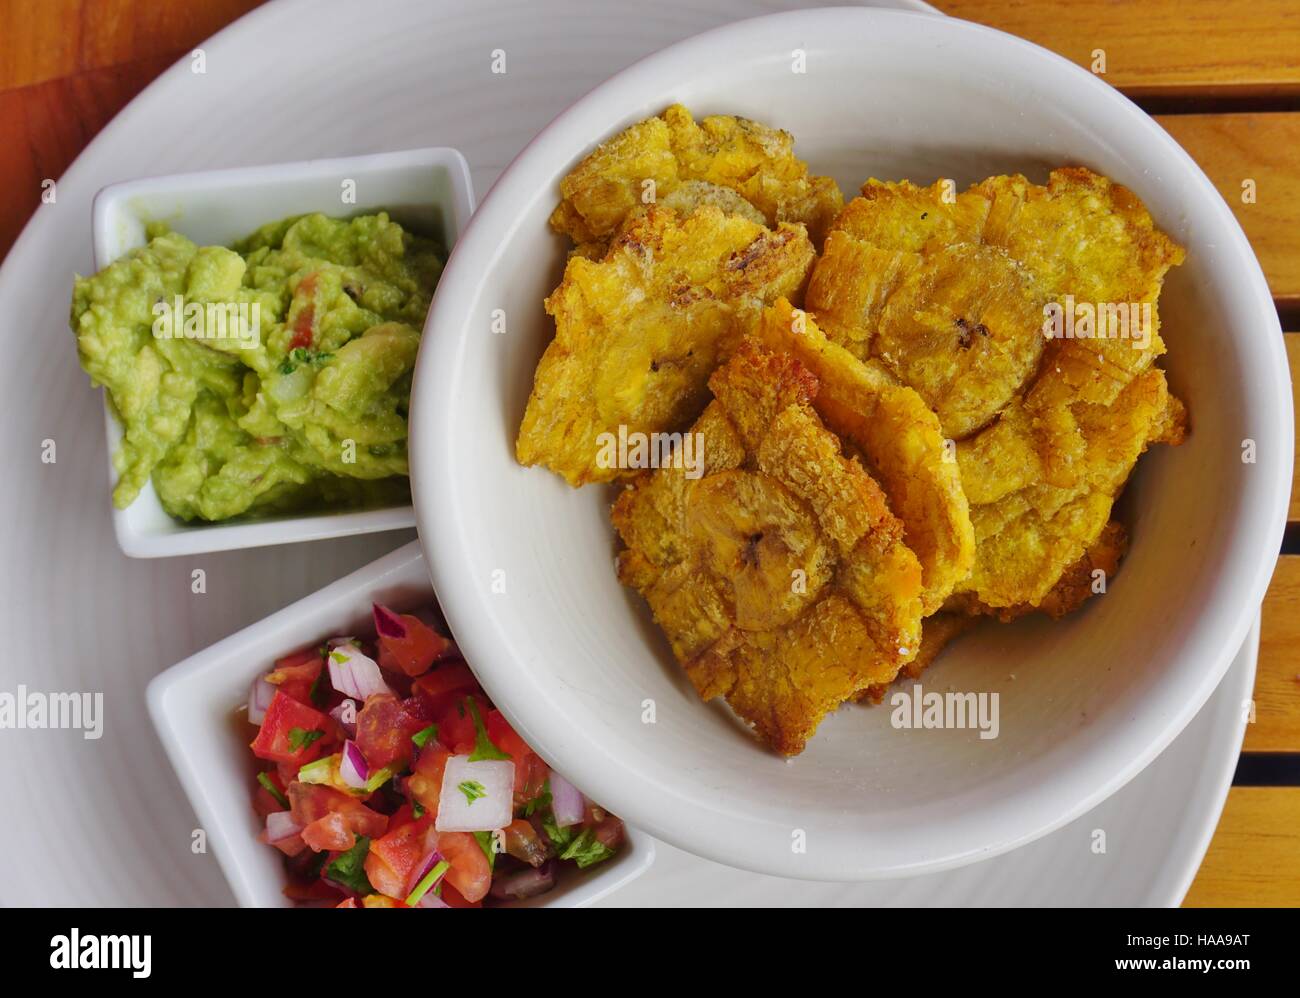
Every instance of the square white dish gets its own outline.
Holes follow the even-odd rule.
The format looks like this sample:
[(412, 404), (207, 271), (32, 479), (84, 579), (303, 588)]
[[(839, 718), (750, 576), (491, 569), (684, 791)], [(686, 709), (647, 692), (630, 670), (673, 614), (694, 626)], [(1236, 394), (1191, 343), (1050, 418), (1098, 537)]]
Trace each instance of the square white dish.
[[(275, 657), (338, 633), (363, 632), (370, 626), (371, 604), (375, 599), (405, 610), (433, 598), (426, 563), (415, 541), (166, 670), (149, 684), (147, 698), (151, 719), (238, 903), (247, 907), (293, 907), (281, 891), (286, 882), (280, 853), (256, 839), (263, 825), (252, 809), (252, 761), (236, 713), (246, 701), (251, 680), (268, 668)], [(586, 872), (565, 869), (554, 891), (507, 907), (576, 907), (589, 905), (643, 873), (654, 860), (654, 840), (628, 826), (624, 845), (615, 857)]]
[[(273, 220), (317, 211), (334, 216), (352, 216), (386, 209), (396, 221), (439, 240), (449, 251), (469, 221), (474, 205), (469, 170), (463, 155), (451, 148), (425, 148), (406, 151), (143, 178), (111, 185), (100, 190), (93, 201), (92, 222), (95, 269), (100, 269), (146, 242), (145, 225), (162, 221), (201, 245), (227, 245)], [(294, 515), (228, 523), (185, 524), (166, 514), (150, 482), (127, 510), (113, 509), (114, 530), (121, 550), (130, 557), (151, 558), (295, 542), (405, 528), (415, 525), (411, 505), (362, 510)], [(121, 442), (122, 430), (105, 397), (110, 482), (117, 480), (111, 459)], [(347, 181), (356, 200), (343, 201), (344, 186)]]

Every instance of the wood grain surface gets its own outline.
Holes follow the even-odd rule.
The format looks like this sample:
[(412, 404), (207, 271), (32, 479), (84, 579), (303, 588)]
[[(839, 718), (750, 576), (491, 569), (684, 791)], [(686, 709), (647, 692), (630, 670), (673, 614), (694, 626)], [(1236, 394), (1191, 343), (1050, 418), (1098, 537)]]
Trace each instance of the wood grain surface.
[[(1030, 39), (1092, 70), (1104, 52), (1106, 80), (1154, 112), (1162, 126), (1197, 160), (1236, 214), (1258, 255), (1284, 319), (1300, 320), (1300, 1), (1281, 0), (1146, 0), (1140, 3), (1109, 0), (935, 0), (943, 11)], [(0, 201), (0, 256), (7, 252), (39, 201), (42, 179), (56, 179), (118, 110), (169, 65), (219, 29), (258, 4), (257, 0), (0, 0), (0, 182), (8, 196)], [(1269, 771), (1300, 773), (1288, 760), (1300, 760), (1300, 549), (1291, 549), (1300, 539), (1300, 486), (1293, 485), (1290, 529), (1264, 609), (1254, 723), (1248, 727), (1243, 762), (1211, 847), (1188, 897), (1187, 906), (1300, 905), (1300, 786), (1251, 786), (1252, 762), (1283, 762)], [(1300, 374), (1300, 332), (1286, 335), (1293, 382)], [(1255, 200), (1242, 200), (1243, 182), (1253, 181)]]

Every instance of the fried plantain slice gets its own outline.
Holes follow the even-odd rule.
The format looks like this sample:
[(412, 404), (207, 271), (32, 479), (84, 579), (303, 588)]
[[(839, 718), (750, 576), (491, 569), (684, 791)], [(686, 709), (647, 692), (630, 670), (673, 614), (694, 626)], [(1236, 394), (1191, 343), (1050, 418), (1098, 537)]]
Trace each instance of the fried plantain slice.
[(786, 299), (778, 299), (761, 317), (753, 334), (770, 349), (791, 352), (821, 383), (813, 404), (826, 426), (856, 447), (887, 495), (892, 512), (903, 522), (906, 543), (919, 558), (924, 578), (923, 605), (926, 614), (936, 611), (959, 583), (969, 575), (975, 556), (974, 532), (953, 449), (945, 441), (937, 417), (914, 390), (897, 383), (875, 362), (862, 362), (845, 349), (827, 339), (812, 316), (794, 308)]
[(903, 526), (891, 513), (882, 490), (857, 461), (844, 455), (836, 437), (823, 426), (812, 406), (818, 379), (791, 355), (769, 352), (750, 339), (708, 381), (715, 397), (693, 428), (704, 456), (702, 477), (692, 479), (685, 468), (666, 466), (638, 477), (613, 505), (612, 521), (627, 547), (619, 556), (619, 579), (641, 592), (702, 699), (720, 696), (775, 750), (787, 756), (800, 753), (826, 713), (872, 684), (888, 682), (918, 651), (921, 615), (921, 565), (903, 541)]
[[(919, 679), (951, 642), (980, 624), (979, 616), (961, 612), (941, 611), (925, 618), (922, 625), (922, 637), (917, 656), (900, 670), (897, 679)], [(858, 698), (860, 702), (880, 703), (888, 689), (889, 684), (876, 684), (869, 687)]]
[[(935, 616), (970, 615), (961, 619), (974, 620), (981, 615), (992, 616), (1005, 623), (1038, 610), (1057, 620), (1080, 608), (1087, 599), (1098, 592), (1098, 572), (1103, 581), (1111, 578), (1116, 572), (1128, 546), (1127, 532), (1121, 523), (1111, 519), (1078, 560), (1066, 568), (1054, 586), (1036, 605), (1022, 604), (999, 608), (988, 607), (969, 592), (953, 597), (945, 608), (948, 612)], [(922, 655), (927, 635), (923, 634)]]
[(775, 231), (705, 204), (684, 217), (658, 206), (633, 216), (598, 262), (578, 255), (569, 258), (562, 283), (546, 301), (546, 309), (556, 320), (556, 336), (541, 358), (516, 444), (517, 459), (524, 465), (543, 464), (574, 485), (613, 480), (635, 472), (603, 461), (602, 434), (675, 432), (690, 424), (707, 402), (706, 379), (753, 324), (762, 306), (778, 297), (799, 294), (815, 254), (802, 227), (782, 224)]
[[(1152, 366), (1129, 383), (1111, 404), (1079, 403), (1073, 410), (1081, 450), (1073, 460), (1074, 482), (1068, 487), (1053, 486), (1030, 476), (1017, 488), (1003, 492), (991, 502), (970, 506), (976, 537), (976, 563), (969, 578), (956, 587), (993, 611), (1008, 610), (1013, 616), (1038, 607), (1050, 612), (1070, 605), (1065, 593), (1054, 591), (1069, 567), (1085, 556), (1098, 542), (1109, 522), (1113, 504), (1140, 455), (1153, 443), (1181, 443), (1187, 422), (1183, 404), (1169, 393), (1163, 370)], [(957, 453), (963, 481), (977, 482), (986, 469), (968, 465), (968, 449), (959, 444)]]
[[(1133, 192), (1083, 168), (1054, 170), (1047, 186), (1033, 185), (1021, 176), (991, 177), (957, 195), (948, 180), (925, 188), (870, 180), (836, 220), (811, 279), (806, 303), (832, 338), (862, 358), (879, 358), (897, 378), (917, 390), (939, 414), (946, 435), (961, 440), (986, 427), (1017, 398), (1029, 391), (1037, 371), (1050, 369), (1056, 376), (1036, 389), (1038, 411), (1076, 400), (1107, 402), (1164, 351), (1156, 303), (1166, 271), (1183, 260), (1184, 251), (1158, 229)], [(1107, 312), (1074, 336), (1044, 337), (1045, 323), (1082, 303)], [(1103, 321), (1110, 336), (1095, 335)]]
[(707, 196), (714, 205), (753, 217), (736, 202), (717, 193), (728, 189), (759, 213), (771, 228), (783, 222), (804, 225), (817, 246), (843, 203), (843, 196), (832, 178), (810, 175), (806, 164), (794, 156), (792, 138), (789, 133), (742, 118), (719, 115), (695, 121), (685, 106), (672, 105), (660, 116), (640, 121), (595, 149), (561, 181), (561, 201), (551, 216), (551, 226), (580, 244), (609, 239), (633, 210), (673, 197), (683, 185), (701, 184), (682, 196), (692, 208)]
[[(1032, 609), (1063, 613), (1079, 601), (1065, 574), (1103, 541), (1113, 501), (1146, 445), (1181, 440), (1186, 414), (1152, 364), (1164, 350), (1156, 305), (1166, 272), (1183, 259), (1183, 250), (1156, 228), (1145, 208), (1132, 192), (1084, 168), (1055, 170), (1044, 187), (1017, 176), (991, 177), (959, 194), (945, 181), (927, 188), (871, 180), (838, 217), (810, 280), (806, 303), (830, 339), (916, 390), (938, 415), (944, 433), (956, 439), (962, 486), (969, 503), (978, 552), (972, 575), (957, 587), (968, 610), (1014, 616)], [(1062, 320), (1081, 301), (1094, 319), (1074, 328)]]

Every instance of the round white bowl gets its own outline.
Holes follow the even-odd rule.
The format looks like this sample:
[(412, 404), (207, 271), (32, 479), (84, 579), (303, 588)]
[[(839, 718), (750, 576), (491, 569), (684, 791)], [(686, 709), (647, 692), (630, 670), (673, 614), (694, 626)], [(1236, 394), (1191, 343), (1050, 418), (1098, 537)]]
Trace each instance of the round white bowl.
[[(833, 880), (871, 879), (945, 869), (1003, 852), (1064, 824), (1121, 787), (1168, 744), (1206, 701), (1246, 635), (1271, 575), (1284, 525), (1292, 457), (1291, 396), (1281, 332), (1265, 280), (1233, 215), (1196, 165), (1151, 119), (1101, 80), (1041, 48), (992, 30), (948, 18), (865, 9), (829, 9), (769, 16), (715, 30), (658, 53), (606, 82), (555, 120), (512, 163), (471, 221), (446, 268), (429, 318), (414, 391), (412, 458), (418, 521), (438, 592), (458, 640), (491, 696), (527, 740), (608, 808), (674, 845), (724, 863), (781, 876)], [(827, 719), (803, 755), (788, 763), (759, 746), (721, 704), (701, 704), (639, 597), (616, 582), (608, 488), (571, 489), (548, 471), (517, 466), (512, 448), (538, 359), (554, 332), (541, 303), (561, 277), (567, 246), (546, 226), (560, 179), (594, 144), (676, 100), (698, 114), (735, 113), (786, 128), (816, 172), (833, 174), (850, 197), (865, 178), (955, 179), (961, 186), (991, 174), (1021, 172), (1041, 182), (1054, 165), (1083, 164), (1133, 188), (1189, 257), (1167, 280), (1161, 306), (1171, 386), (1190, 406), (1193, 430), (1186, 445), (1146, 455), (1120, 506), (1132, 533), (1132, 550), (1106, 594), (1063, 623), (1034, 620), (984, 629), (952, 648), (922, 680), (927, 689), (998, 692), (1000, 735), (983, 741), (974, 730), (895, 730), (888, 707), (847, 707)], [(794, 49), (806, 51), (806, 74), (791, 72)], [(1242, 462), (1244, 440), (1255, 441), (1255, 464)], [(496, 309), (504, 310), (506, 333), (492, 332)]]

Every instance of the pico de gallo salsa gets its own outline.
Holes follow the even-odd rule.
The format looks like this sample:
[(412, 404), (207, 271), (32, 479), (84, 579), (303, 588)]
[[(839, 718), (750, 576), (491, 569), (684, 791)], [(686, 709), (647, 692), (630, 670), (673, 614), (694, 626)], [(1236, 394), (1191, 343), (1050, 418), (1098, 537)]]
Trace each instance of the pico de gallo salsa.
[(563, 863), (584, 869), (608, 859), (621, 847), (624, 832), (621, 820), (589, 801), (526, 744), (485, 695), (435, 611), (402, 614), (374, 603), (374, 638), (341, 636), (281, 658), (251, 687), (247, 718), (258, 730), (250, 749), (260, 762), (252, 806), (266, 824), (258, 838), (283, 853), (289, 881), (284, 894), (303, 904), (342, 907), (476, 907), (536, 896), (552, 889)]

